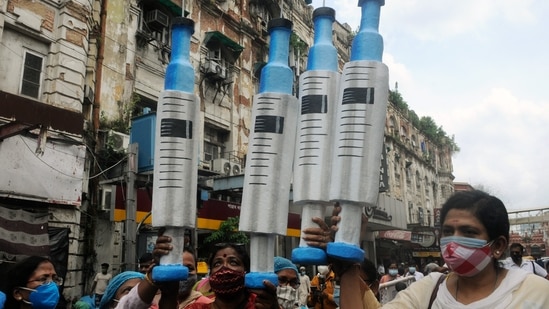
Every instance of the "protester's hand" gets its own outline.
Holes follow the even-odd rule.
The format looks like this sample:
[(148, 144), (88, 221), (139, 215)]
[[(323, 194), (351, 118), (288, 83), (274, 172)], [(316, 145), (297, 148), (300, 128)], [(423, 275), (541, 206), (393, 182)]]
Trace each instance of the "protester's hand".
[(158, 235), (155, 246), (153, 250), (153, 255), (155, 260), (155, 264), (159, 264), (159, 261), (161, 256), (169, 254), (169, 252), (173, 249), (173, 245), (171, 244), (172, 240), (173, 239), (169, 236), (164, 236), (163, 234), (165, 230), (165, 228), (160, 228), (158, 234)]
[(325, 249), (328, 243), (334, 241), (335, 235), (338, 229), (337, 225), (340, 219), (338, 215), (340, 211), (340, 206), (336, 202), (333, 212), (331, 222), (332, 226), (327, 225), (322, 218), (317, 217), (313, 217), (312, 221), (318, 225), (318, 227), (310, 227), (302, 230), (302, 238), (306, 241), (307, 245), (313, 247), (317, 247)]
[(279, 309), (276, 291), (276, 287), (268, 280), (264, 280), (263, 285), (264, 283), (265, 289), (251, 289), (250, 292), (256, 294), (255, 304), (255, 308), (264, 309)]

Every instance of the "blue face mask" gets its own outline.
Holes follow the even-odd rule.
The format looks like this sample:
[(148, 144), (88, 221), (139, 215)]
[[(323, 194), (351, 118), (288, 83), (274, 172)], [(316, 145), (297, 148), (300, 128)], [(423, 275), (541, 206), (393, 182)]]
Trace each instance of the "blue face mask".
[(398, 269), (389, 269), (389, 275), (392, 276), (396, 276), (398, 273)]
[(31, 305), (33, 309), (54, 309), (58, 302), (60, 297), (58, 285), (51, 281), (41, 285), (34, 289), (24, 288), (23, 289), (31, 291), (29, 297), (29, 301), (23, 300), (23, 302)]
[(441, 247), (447, 245), (451, 242), (454, 242), (462, 246), (470, 248), (480, 248), (484, 247), (487, 243), (487, 241), (486, 240), (468, 237), (454, 236), (448, 236), (446, 237), (442, 237), (440, 240), (440, 245)]
[(414, 274), (416, 272), (416, 268), (414, 267), (409, 267), (409, 272), (410, 274)]

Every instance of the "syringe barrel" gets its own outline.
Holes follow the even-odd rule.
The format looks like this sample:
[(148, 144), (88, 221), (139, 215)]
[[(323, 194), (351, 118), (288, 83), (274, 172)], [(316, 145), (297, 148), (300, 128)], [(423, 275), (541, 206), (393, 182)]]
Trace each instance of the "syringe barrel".
[(292, 165), (294, 153), (298, 104), (297, 99), (292, 95), (276, 93), (261, 93), (254, 97), (252, 117), (252, 129), (246, 162), (239, 230), (250, 232), (285, 235), (287, 226)]
[[(359, 203), (363, 206), (376, 206), (379, 189), (379, 178), (386, 112), (388, 101), (388, 69), (386, 65), (377, 61), (354, 61), (346, 64), (343, 71), (340, 88), (339, 103), (337, 107), (336, 117), (334, 151), (332, 158), (332, 173), (330, 197), (332, 201), (346, 201)], [(346, 78), (350, 75), (354, 78)]]
[(198, 170), (199, 136), (197, 136), (201, 129), (200, 113), (198, 100), (194, 94), (178, 91), (165, 90), (161, 94), (158, 105), (155, 138), (154, 175), (152, 209), (152, 226), (191, 227), (195, 227), (196, 217), (196, 203)]
[(306, 71), (300, 77), (300, 87), (301, 91), (298, 123), (294, 164), (293, 189), (294, 204), (313, 201), (329, 202), (329, 191), (331, 176), (331, 168), (335, 115), (337, 104), (338, 86), (340, 77), (339, 73), (332, 71)]

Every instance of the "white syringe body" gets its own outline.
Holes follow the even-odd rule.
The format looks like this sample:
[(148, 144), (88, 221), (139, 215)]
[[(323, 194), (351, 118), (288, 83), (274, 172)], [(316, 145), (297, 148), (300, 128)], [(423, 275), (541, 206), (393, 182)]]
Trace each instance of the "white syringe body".
[(254, 97), (252, 117), (252, 128), (246, 162), (239, 230), (255, 233), (286, 235), (289, 205), (289, 198), (293, 158), (294, 154), (298, 103), (297, 98), (289, 94), (273, 93), (259, 93)]
[[(197, 190), (199, 141), (201, 129), (200, 106), (197, 97), (193, 94), (176, 90), (164, 90), (159, 99), (157, 114), (156, 129), (152, 217), (152, 225), (156, 227), (167, 227), (165, 234), (173, 237), (175, 245), (179, 244), (179, 238), (183, 239), (184, 228), (194, 228), (196, 224), (196, 206)], [(161, 257), (161, 264), (182, 264), (181, 256), (183, 249), (182, 245), (173, 249), (174, 253)]]
[(361, 215), (365, 206), (376, 206), (379, 192), (379, 178), (385, 121), (388, 99), (388, 69), (386, 65), (378, 61), (364, 60), (357, 60), (345, 64), (341, 80), (339, 99), (336, 115), (336, 133), (334, 143), (334, 152), (332, 158), (332, 173), (330, 199), (335, 202), (339, 202), (342, 209), (340, 215), (341, 219), (335, 241), (359, 246), (360, 236)]
[[(299, 112), (293, 175), (293, 190), (294, 204), (302, 207), (301, 230), (317, 225), (312, 221), (312, 217), (324, 218), (326, 211), (326, 207), (330, 205), (331, 166), (334, 123), (340, 73), (324, 70), (305, 71), (300, 77), (300, 108)], [(300, 239), (299, 247), (307, 247), (306, 241)]]

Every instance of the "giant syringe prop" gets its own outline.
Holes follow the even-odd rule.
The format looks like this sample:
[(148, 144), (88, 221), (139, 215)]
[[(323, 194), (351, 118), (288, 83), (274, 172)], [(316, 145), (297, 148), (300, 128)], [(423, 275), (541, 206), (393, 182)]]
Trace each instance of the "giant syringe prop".
[(259, 92), (253, 97), (252, 128), (246, 162), (239, 228), (239, 230), (251, 233), (250, 240), (251, 272), (246, 275), (245, 283), (248, 288), (264, 288), (263, 280), (268, 280), (276, 285), (278, 281), (274, 269), (275, 235), (286, 235), (289, 205), (289, 197), (294, 150), (298, 104), (297, 98), (292, 95), (293, 72), (288, 65), (289, 41), (293, 22), (282, 18), (270, 20), (268, 27), (270, 37), (269, 60), (261, 72)]
[[(320, 7), (313, 12), (313, 18), (315, 34), (313, 46), (309, 49), (307, 71), (300, 75), (300, 112), (298, 118), (297, 140), (294, 163), (293, 190), (294, 204), (302, 206), (301, 223), (301, 230), (317, 226), (312, 220), (313, 217), (325, 218), (327, 207), (330, 203), (329, 196), (330, 186), (333, 127), (339, 80), (337, 51), (332, 41), (333, 23), (335, 19), (335, 12), (332, 8)], [(298, 247), (292, 251), (292, 261), (297, 264), (316, 265), (327, 265), (327, 256), (323, 249), (308, 246), (302, 238)]]
[(381, 62), (383, 50), (383, 40), (378, 31), (380, 12), (380, 7), (384, 4), (384, 0), (360, 0), (359, 5), (362, 9), (361, 25), (358, 33), (352, 42), (351, 61), (345, 64), (341, 78), (339, 99), (336, 115), (336, 131), (332, 170), (332, 179), (330, 195), (332, 201), (339, 202), (341, 207), (339, 228), (333, 243), (328, 244), (327, 251), (328, 256), (347, 261), (360, 262), (364, 257), (364, 252), (360, 247), (360, 235), (361, 217), (365, 206), (373, 207), (377, 204), (379, 189), (379, 177), (388, 94), (388, 67)]
[(152, 225), (156, 227), (166, 227), (164, 235), (171, 236), (173, 249), (169, 254), (161, 257), (159, 266), (154, 266), (152, 276), (155, 281), (177, 281), (186, 279), (188, 274), (188, 268), (182, 265), (182, 254), (184, 247), (184, 236), (185, 228), (194, 228), (196, 219), (196, 199), (197, 189), (199, 140), (202, 127), (200, 123), (200, 114), (198, 98), (194, 94), (194, 69), (190, 62), (190, 40), (194, 30), (194, 23), (191, 19), (177, 17), (172, 24), (172, 48), (171, 59), (166, 71), (165, 84), (165, 90), (161, 93), (158, 104), (156, 127), (153, 198), (152, 211)]

